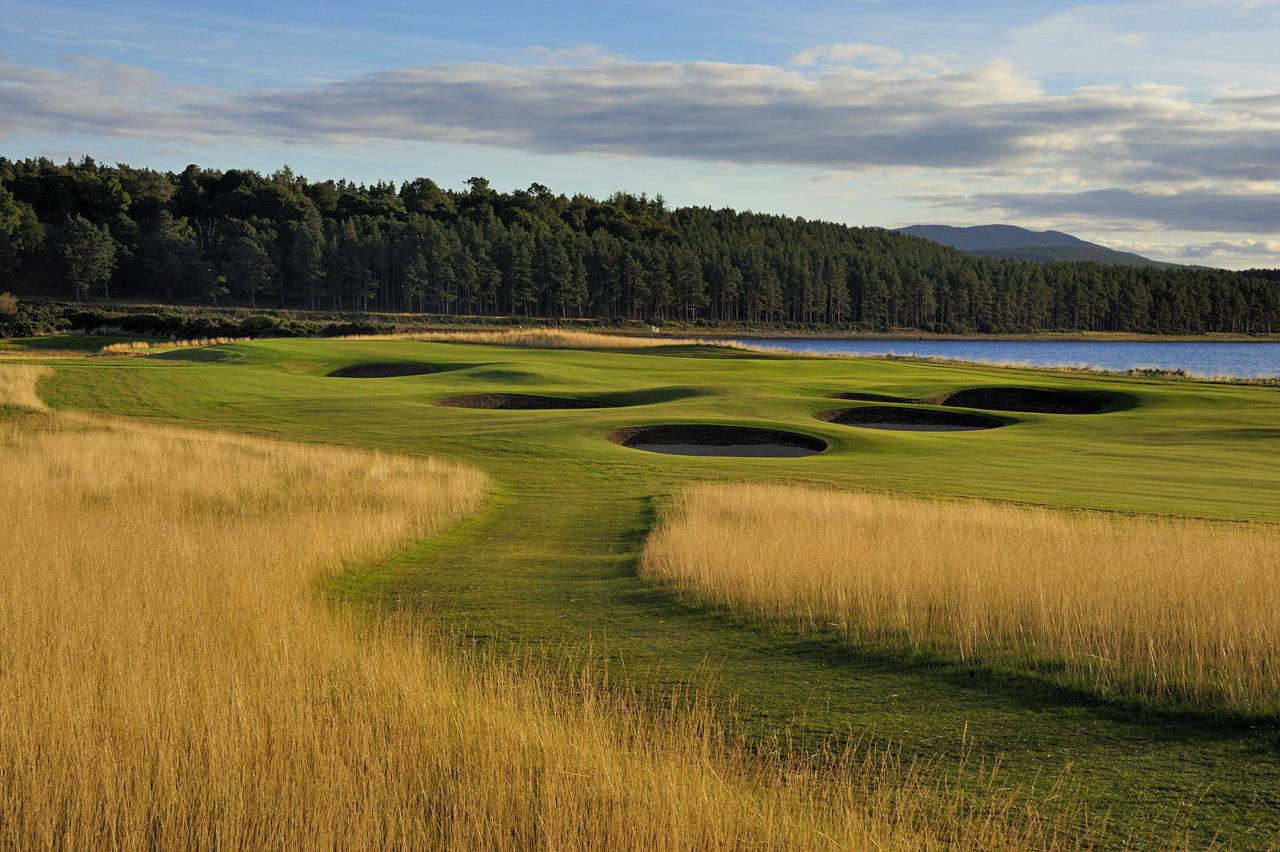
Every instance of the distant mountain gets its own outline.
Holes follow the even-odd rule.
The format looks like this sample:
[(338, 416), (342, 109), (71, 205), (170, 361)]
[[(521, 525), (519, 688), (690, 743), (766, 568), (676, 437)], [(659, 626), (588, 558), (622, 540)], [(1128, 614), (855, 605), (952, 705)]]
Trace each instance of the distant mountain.
[(1087, 261), (1114, 265), (1167, 267), (1171, 265), (1149, 259), (1133, 253), (1114, 250), (1059, 231), (1033, 231), (1015, 226), (999, 224), (967, 227), (957, 227), (942, 225), (915, 225), (897, 230), (903, 233), (923, 238), (973, 254), (987, 257), (1046, 262), (1059, 261)]

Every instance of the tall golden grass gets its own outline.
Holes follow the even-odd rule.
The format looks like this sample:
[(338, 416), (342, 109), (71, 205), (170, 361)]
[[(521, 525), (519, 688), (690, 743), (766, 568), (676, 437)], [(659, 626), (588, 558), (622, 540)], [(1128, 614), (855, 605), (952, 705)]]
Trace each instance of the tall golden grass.
[(1243, 714), (1276, 714), (1280, 706), (1280, 529), (1180, 520), (1154, 520), (983, 503), (948, 502), (778, 485), (721, 484), (696, 486), (671, 505), (646, 547), (643, 571), (702, 598), (752, 614), (836, 630), (855, 642), (905, 647), (974, 662), (1055, 670), (1063, 682), (1105, 695)]
[(15, 347), (11, 349), (5, 348), (0, 348), (0, 362), (16, 361), (27, 362), (44, 362), (52, 360), (59, 360), (82, 359), (87, 356), (85, 352), (72, 350), (51, 350), (47, 349), (35, 350)]
[(1003, 793), (978, 801), (888, 760), (844, 758), (819, 772), (727, 746), (706, 714), (654, 716), (582, 679), (542, 677), (448, 648), (406, 618), (361, 616), (324, 602), (318, 585), (335, 571), (380, 557), (399, 542), (438, 531), (478, 506), (486, 482), (479, 472), (451, 464), (67, 415), (32, 414), (0, 419), (0, 513), (7, 533), (0, 554), (0, 848), (144, 848), (767, 849), (923, 849), (960, 845), (997, 849), (1075, 846), (1056, 823), (1045, 823)]
[(189, 348), (243, 342), (247, 342), (252, 338), (244, 337), (207, 337), (201, 338), (150, 342), (146, 341), (131, 341), (121, 342), (105, 345), (98, 354), (105, 356), (118, 355), (146, 355), (183, 348)]
[(30, 411), (44, 411), (47, 407), (37, 392), (37, 384), (40, 379), (52, 373), (51, 368), (43, 365), (0, 365), (0, 408), (7, 408)]

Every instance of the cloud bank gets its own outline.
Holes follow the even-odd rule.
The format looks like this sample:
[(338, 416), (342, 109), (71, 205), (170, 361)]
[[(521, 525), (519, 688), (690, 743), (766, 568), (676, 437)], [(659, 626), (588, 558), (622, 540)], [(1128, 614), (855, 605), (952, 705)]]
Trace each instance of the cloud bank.
[(955, 69), (932, 57), (909, 57), (874, 44), (835, 44), (800, 52), (787, 65), (639, 62), (584, 52), (523, 64), (462, 63), (406, 68), (308, 87), (252, 91), (221, 91), (174, 87), (150, 71), (88, 59), (54, 70), (0, 63), (0, 136), (75, 133), (187, 142), (271, 140), (303, 144), (358, 145), (387, 140), (462, 142), (557, 154), (601, 154), (795, 166), (845, 174), (871, 169), (909, 170), (980, 182), (991, 190), (972, 194), (964, 206), (1036, 217), (1082, 217), (1191, 231), (1258, 234), (1280, 230), (1280, 91), (1225, 92), (1205, 101), (1163, 85), (1086, 86), (1052, 94), (1005, 60)]

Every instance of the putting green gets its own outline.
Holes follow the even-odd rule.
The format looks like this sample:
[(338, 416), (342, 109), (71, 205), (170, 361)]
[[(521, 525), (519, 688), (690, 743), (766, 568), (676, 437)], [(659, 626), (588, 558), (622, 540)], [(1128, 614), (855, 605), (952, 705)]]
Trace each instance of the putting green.
[[(310, 440), (450, 457), (474, 463), (492, 475), (495, 490), (483, 512), (444, 538), (342, 582), (344, 593), (394, 597), (476, 638), (573, 657), (586, 641), (618, 677), (642, 689), (706, 683), (714, 700), (737, 707), (742, 735), (765, 742), (787, 729), (801, 749), (827, 739), (872, 734), (925, 757), (956, 754), (966, 741), (972, 760), (1000, 760), (1004, 784), (1046, 783), (1066, 768), (1094, 812), (1111, 810), (1113, 838), (1151, 829), (1150, 820), (1189, 831), (1193, 840), (1260, 846), (1280, 835), (1280, 727), (1272, 720), (1217, 720), (1104, 704), (1022, 677), (849, 649), (830, 637), (794, 635), (686, 603), (636, 576), (636, 560), (657, 504), (693, 480), (770, 480), (1031, 502), (1049, 505), (1266, 522), (1280, 521), (1280, 391), (1273, 388), (1171, 382), (906, 362), (775, 357), (704, 348), (619, 352), (566, 351), (407, 342), (272, 340), (137, 358), (60, 361), (41, 391), (52, 404)], [(855, 429), (814, 418), (844, 392), (923, 400), (966, 388), (1021, 386), (1097, 394), (1112, 403), (1099, 414), (999, 413), (1003, 428), (953, 433)], [(778, 429), (819, 439), (827, 451), (802, 458), (691, 457), (636, 451), (607, 440), (610, 431), (659, 424), (708, 424)], [(435, 405), (440, 398), (501, 393), (592, 399), (612, 407), (571, 410), (487, 410)], [(327, 375), (355, 364), (423, 364), (429, 374), (339, 382)]]

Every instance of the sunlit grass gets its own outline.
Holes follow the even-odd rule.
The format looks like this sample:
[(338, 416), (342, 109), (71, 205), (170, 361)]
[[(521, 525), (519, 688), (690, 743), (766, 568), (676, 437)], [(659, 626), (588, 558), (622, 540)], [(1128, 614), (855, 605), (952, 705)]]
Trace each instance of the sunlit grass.
[[(705, 710), (660, 717), (584, 678), (566, 680), (447, 649), (416, 621), (357, 615), (324, 603), (317, 583), (337, 571), (381, 557), (407, 540), (437, 532), (479, 506), (486, 484), (483, 474), (454, 464), (70, 415), (30, 414), (0, 420), (0, 513), (9, 535), (0, 555), (0, 848), (37, 848), (912, 849), (961, 845), (997, 849), (1075, 845), (1056, 824), (1044, 824), (1014, 796), (996, 792), (977, 801), (883, 755), (841, 756), (800, 767), (726, 745)], [(0, 405), (34, 396), (35, 373), (3, 366)]]
[(29, 411), (44, 411), (47, 407), (37, 392), (37, 385), (40, 379), (54, 372), (49, 367), (41, 365), (11, 365), (0, 365), (0, 409), (6, 408)]
[(644, 571), (704, 599), (755, 615), (836, 630), (851, 641), (942, 654), (961, 661), (1055, 671), (1058, 681), (1106, 695), (1244, 714), (1280, 713), (1280, 531), (1273, 527), (1143, 519), (972, 502), (948, 502), (774, 485), (699, 485), (686, 492), (669, 510), (646, 547)]
[(207, 337), (190, 339), (155, 341), (138, 340), (113, 343), (102, 347), (100, 354), (105, 356), (118, 355), (153, 354), (176, 349), (208, 346), (242, 342), (246, 342), (251, 338), (245, 337)]

